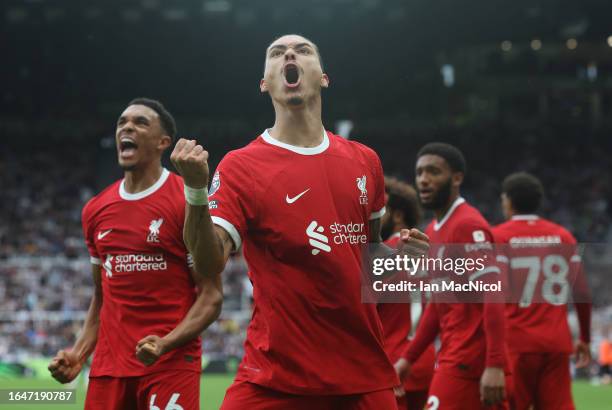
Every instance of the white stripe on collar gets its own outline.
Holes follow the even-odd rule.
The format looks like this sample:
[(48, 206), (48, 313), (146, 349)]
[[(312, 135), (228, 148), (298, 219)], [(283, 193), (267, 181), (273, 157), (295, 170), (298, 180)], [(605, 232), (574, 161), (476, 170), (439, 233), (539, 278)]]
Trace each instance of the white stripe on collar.
[(300, 147), (281, 142), (276, 139), (269, 134), (269, 130), (267, 128), (261, 135), (265, 142), (291, 151), (303, 155), (314, 155), (319, 154), (323, 152), (329, 147), (330, 143), (327, 133), (323, 128), (323, 139), (321, 143), (317, 146), (313, 147)]
[(465, 202), (465, 199), (461, 197), (458, 197), (453, 203), (441, 221), (435, 223), (433, 227), (435, 231), (438, 231), (445, 223), (450, 217), (457, 207)]
[(510, 218), (513, 220), (522, 220), (526, 221), (535, 220), (539, 219), (539, 216), (534, 214), (524, 214), (520, 215), (514, 215)]
[(163, 168), (162, 173), (156, 182), (145, 190), (135, 193), (128, 193), (125, 189), (125, 179), (122, 180), (119, 189), (119, 194), (122, 199), (130, 201), (138, 200), (146, 197), (152, 194), (158, 190), (165, 182), (168, 178), (170, 173), (167, 169)]

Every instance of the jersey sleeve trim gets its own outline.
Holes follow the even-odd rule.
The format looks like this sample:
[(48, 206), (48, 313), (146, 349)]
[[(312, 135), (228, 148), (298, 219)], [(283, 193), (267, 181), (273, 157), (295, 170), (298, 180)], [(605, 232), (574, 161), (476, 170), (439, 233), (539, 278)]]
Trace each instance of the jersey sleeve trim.
[(386, 210), (387, 209), (383, 206), (380, 210), (371, 213), (369, 220), (379, 219), (380, 218), (385, 214)]
[(102, 265), (102, 263), (101, 259), (98, 258), (93, 256), (90, 256), (90, 262), (95, 265)]
[(225, 230), (230, 236), (234, 243), (234, 250), (238, 250), (242, 243), (240, 235), (238, 231), (233, 224), (226, 220), (220, 217), (216, 216), (210, 216), (214, 224), (219, 226)]

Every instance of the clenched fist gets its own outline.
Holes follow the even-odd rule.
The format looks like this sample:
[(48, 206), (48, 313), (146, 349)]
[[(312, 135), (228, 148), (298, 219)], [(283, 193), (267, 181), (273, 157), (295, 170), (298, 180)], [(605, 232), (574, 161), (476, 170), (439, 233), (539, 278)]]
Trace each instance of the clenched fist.
[(424, 233), (415, 228), (410, 229), (402, 229), (400, 232), (401, 245), (397, 247), (404, 253), (411, 257), (416, 258), (427, 254), (430, 248), (429, 237)]
[(209, 155), (205, 149), (194, 140), (188, 140), (181, 137), (176, 144), (170, 158), (174, 166), (178, 172), (183, 178), (185, 185), (192, 188), (206, 188), (208, 185), (209, 171), (207, 159)]
[(137, 359), (141, 362), (146, 366), (149, 366), (155, 363), (166, 351), (166, 345), (163, 339), (157, 336), (153, 335), (149, 335), (138, 342), (136, 346), (136, 352), (135, 352)]
[(60, 350), (52, 360), (49, 365), (48, 368), (53, 378), (62, 383), (68, 383), (75, 379), (83, 367), (76, 354), (70, 351)]

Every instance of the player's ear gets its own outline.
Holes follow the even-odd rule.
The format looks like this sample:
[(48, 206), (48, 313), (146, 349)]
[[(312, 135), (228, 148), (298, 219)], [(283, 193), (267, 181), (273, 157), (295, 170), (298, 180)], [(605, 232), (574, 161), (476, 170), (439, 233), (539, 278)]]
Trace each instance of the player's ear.
[(166, 135), (162, 135), (158, 144), (158, 148), (163, 151), (170, 147), (172, 144), (172, 139), (170, 136)]
[(328, 88), (329, 86), (330, 81), (328, 75), (324, 73), (323, 72), (321, 79), (321, 87), (324, 88)]
[(462, 184), (464, 178), (464, 174), (461, 172), (454, 172), (452, 176), (452, 182), (453, 186), (458, 187)]
[(260, 90), (263, 94), (264, 93), (268, 92), (268, 87), (266, 82), (265, 79), (262, 78), (260, 81)]

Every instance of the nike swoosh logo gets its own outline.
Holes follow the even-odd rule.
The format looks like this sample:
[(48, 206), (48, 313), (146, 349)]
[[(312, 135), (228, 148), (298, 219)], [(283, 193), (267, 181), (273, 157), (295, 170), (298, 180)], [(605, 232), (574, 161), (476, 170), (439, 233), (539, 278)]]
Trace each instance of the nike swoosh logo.
[(112, 231), (114, 229), (110, 229), (108, 230), (103, 232), (99, 232), (98, 235), (98, 240), (100, 240), (102, 239)]
[(297, 195), (292, 198), (289, 197), (287, 193), (286, 198), (286, 202), (289, 204), (291, 204), (295, 202), (296, 201), (307, 192), (311, 189), (309, 188)]

